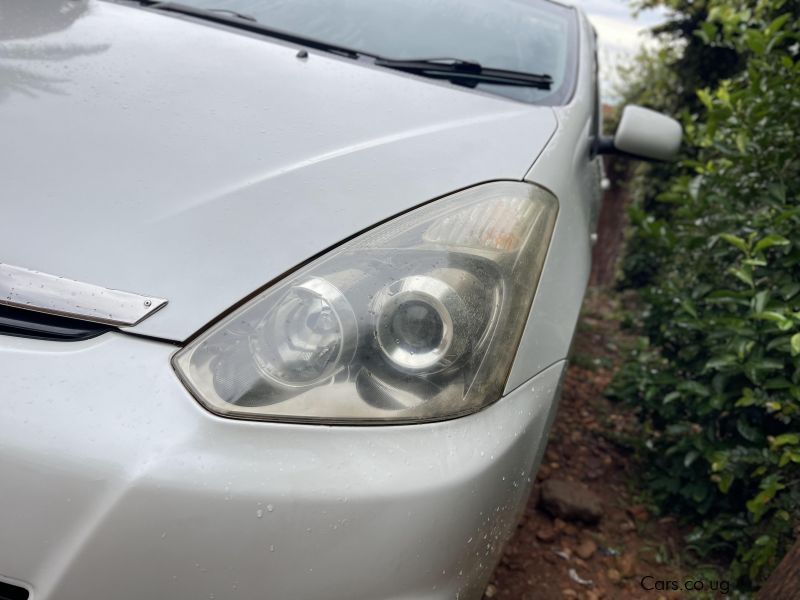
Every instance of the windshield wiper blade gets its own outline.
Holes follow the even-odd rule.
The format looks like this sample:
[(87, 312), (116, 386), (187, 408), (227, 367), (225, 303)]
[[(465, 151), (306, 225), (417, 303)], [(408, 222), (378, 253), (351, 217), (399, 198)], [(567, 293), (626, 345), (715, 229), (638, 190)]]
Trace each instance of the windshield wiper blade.
[(223, 8), (212, 8), (206, 9), (210, 12), (226, 15), (253, 22), (257, 22), (256, 18), (252, 16), (232, 10)]
[(473, 87), (481, 83), (525, 87), (531, 87), (546, 90), (551, 88), (553, 81), (551, 76), (544, 74), (536, 74), (496, 68), (484, 67), (478, 62), (456, 59), (439, 58), (427, 59), (393, 59), (378, 57), (374, 61), (376, 65), (399, 70), (423, 76), (450, 80), (452, 82)]
[(250, 32), (278, 39), (302, 46), (340, 55), (355, 59), (361, 56), (376, 56), (364, 52), (272, 28), (259, 22), (253, 17), (222, 8), (202, 9), (176, 2), (157, 0), (138, 0), (138, 4), (145, 7), (160, 11), (177, 13), (216, 23), (227, 25)]

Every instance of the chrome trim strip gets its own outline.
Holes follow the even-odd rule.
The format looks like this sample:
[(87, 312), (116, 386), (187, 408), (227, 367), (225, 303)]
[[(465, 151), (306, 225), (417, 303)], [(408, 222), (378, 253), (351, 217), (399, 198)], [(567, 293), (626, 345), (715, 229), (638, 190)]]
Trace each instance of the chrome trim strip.
[(0, 305), (117, 326), (131, 326), (137, 324), (167, 304), (168, 300), (128, 292), (111, 289), (6, 264), (0, 263)]

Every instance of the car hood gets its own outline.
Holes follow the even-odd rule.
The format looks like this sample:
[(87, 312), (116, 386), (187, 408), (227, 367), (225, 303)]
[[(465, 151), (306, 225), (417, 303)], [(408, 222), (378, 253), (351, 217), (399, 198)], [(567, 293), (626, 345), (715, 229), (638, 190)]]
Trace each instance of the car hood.
[(103, 286), (168, 299), (168, 305), (132, 329), (136, 332), (178, 341), (186, 339), (228, 308), (302, 262), (375, 223), (428, 200), (485, 180), (521, 179), (557, 128), (553, 111), (360, 64), (352, 60), (313, 52), (304, 60), (297, 58), (297, 48), (257, 36), (131, 7), (107, 3), (10, 0), (0, 32), (0, 128), (6, 141), (0, 166), (3, 213), (0, 223), (0, 262)]

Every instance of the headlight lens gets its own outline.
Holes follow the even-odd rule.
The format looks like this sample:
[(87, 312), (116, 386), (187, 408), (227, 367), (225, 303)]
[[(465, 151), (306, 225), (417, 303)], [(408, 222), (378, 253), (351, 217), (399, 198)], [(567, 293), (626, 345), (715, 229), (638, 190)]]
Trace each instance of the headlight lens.
[(498, 182), (478, 186), (428, 204), (370, 230), (293, 273), (217, 323), (176, 354), (173, 363), (183, 382), (203, 405), (217, 414), (241, 418), (332, 423), (373, 422), (411, 422), (449, 418), (472, 412), (500, 398), (528, 313), (555, 222), (558, 201), (547, 191), (527, 183)]

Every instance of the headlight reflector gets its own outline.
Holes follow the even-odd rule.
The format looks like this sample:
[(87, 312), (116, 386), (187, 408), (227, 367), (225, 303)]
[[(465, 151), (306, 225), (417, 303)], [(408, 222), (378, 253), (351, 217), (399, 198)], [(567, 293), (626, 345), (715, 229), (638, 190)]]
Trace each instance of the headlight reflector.
[(272, 311), (265, 316), (256, 328), (257, 333), (250, 338), (253, 359), (260, 373), (279, 386), (296, 387), (305, 387), (328, 379), (349, 362), (356, 347), (357, 337), (356, 318), (351, 307), (341, 292), (324, 279), (312, 278), (290, 288)]
[(428, 204), (370, 230), (293, 273), (217, 323), (176, 354), (172, 363), (182, 380), (203, 406), (220, 415), (244, 418), (334, 423), (371, 422), (411, 422), (449, 418), (477, 410), (500, 398), (527, 316), (555, 222), (558, 201), (548, 192), (528, 183), (496, 182), (469, 189)]

